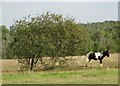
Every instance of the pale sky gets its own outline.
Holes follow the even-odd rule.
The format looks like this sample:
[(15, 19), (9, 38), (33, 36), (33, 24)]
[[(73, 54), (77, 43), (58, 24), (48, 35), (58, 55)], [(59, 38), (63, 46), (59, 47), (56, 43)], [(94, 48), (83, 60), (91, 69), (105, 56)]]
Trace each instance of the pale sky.
[(41, 14), (48, 11), (52, 13), (62, 14), (64, 16), (69, 16), (75, 18), (77, 22), (84, 23), (90, 22), (88, 23), (95, 22), (101, 22), (107, 20), (112, 20), (117, 21), (118, 19), (118, 2), (2, 2), (2, 24), (7, 26), (8, 27), (12, 25), (14, 19), (17, 20), (23, 17), (23, 16), (27, 16), (26, 17), (30, 14), (30, 15), (35, 16), (37, 14)]

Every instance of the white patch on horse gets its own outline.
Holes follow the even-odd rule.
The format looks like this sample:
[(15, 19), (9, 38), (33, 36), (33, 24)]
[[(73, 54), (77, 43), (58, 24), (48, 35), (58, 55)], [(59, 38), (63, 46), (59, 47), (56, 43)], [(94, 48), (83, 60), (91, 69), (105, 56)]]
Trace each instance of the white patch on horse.
[(95, 54), (96, 57), (94, 57), (98, 60), (99, 55), (101, 58), (102, 54), (99, 52), (98, 52), (96, 53)]

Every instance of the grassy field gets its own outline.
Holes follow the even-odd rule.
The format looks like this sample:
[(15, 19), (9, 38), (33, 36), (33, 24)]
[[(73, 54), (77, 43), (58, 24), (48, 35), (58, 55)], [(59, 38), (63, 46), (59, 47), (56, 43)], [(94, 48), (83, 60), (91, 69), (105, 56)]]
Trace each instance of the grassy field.
[(61, 67), (53, 69), (55, 70), (48, 71), (30, 72), (31, 71), (25, 72), (20, 72), (16, 69), (18, 69), (17, 61), (15, 60), (2, 60), (2, 83), (5, 84), (39, 84), (118, 84), (118, 54), (112, 54), (111, 53), (110, 58), (105, 58), (103, 61), (103, 67), (101, 67), (99, 66), (99, 62), (95, 61), (93, 61), (89, 64), (93, 67), (84, 67), (85, 61), (85, 56), (77, 57), (77, 56), (72, 58), (75, 58), (71, 61), (73, 62), (68, 62), (72, 65), (65, 67)]

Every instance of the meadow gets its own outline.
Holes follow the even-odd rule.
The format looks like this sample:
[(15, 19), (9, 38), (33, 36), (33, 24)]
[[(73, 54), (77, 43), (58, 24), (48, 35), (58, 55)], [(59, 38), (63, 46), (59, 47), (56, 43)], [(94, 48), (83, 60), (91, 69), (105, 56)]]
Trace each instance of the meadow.
[(2, 64), (2, 83), (5, 84), (39, 84), (118, 84), (118, 53), (113, 53), (115, 54), (110, 54), (110, 57), (107, 58), (107, 56), (103, 61), (103, 66), (101, 67), (99, 66), (99, 62), (97, 61), (91, 61), (90, 65), (92, 66), (88, 67), (84, 67), (85, 61), (85, 56), (79, 56), (69, 57), (72, 58), (72, 61), (67, 61), (69, 62), (69, 66), (61, 67), (56, 67), (56, 68), (52, 70), (42, 71), (30, 71), (22, 72), (18, 71), (18, 67), (17, 60), (14, 59), (10, 60), (1, 60)]

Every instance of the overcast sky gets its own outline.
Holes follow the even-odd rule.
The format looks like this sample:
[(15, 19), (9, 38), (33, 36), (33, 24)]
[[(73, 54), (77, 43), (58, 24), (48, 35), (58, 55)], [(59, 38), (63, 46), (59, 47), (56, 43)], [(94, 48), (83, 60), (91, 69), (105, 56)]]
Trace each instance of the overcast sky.
[(8, 27), (12, 25), (13, 23), (14, 18), (16, 20), (22, 18), (24, 16), (28, 16), (29, 14), (33, 16), (37, 14), (43, 14), (41, 13), (46, 12), (48, 11), (52, 13), (56, 13), (61, 14), (64, 16), (69, 16), (75, 18), (77, 22), (85, 23), (90, 22), (88, 23), (95, 22), (101, 22), (107, 20), (112, 20), (117, 21), (118, 19), (118, 2), (71, 2), (73, 3), (69, 2), (3, 2), (2, 5), (2, 24), (7, 26)]

